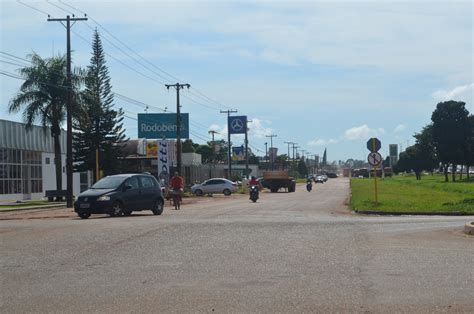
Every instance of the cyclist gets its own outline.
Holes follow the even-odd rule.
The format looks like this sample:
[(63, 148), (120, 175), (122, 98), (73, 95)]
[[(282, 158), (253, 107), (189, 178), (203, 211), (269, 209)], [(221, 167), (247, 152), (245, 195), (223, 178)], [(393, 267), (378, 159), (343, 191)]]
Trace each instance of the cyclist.
[[(174, 176), (170, 179), (170, 185), (172, 189), (174, 194), (178, 196), (178, 200), (180, 204), (182, 202), (181, 193), (184, 186), (184, 182), (182, 177), (181, 176), (180, 177), (178, 172), (175, 172)], [(179, 205), (178, 208), (179, 210)]]

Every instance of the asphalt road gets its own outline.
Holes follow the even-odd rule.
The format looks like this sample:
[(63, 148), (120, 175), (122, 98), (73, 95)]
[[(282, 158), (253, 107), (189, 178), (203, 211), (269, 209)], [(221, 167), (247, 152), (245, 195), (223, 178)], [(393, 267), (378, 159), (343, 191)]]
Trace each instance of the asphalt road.
[(264, 193), (255, 205), (244, 196), (203, 198), (196, 204), (185, 205), (181, 211), (166, 209), (162, 216), (153, 216), (149, 211), (122, 218), (95, 217), (91, 219), (63, 218), (0, 221), (1, 243), (1, 313), (32, 312), (177, 312), (394, 312), (474, 312), (474, 237), (462, 233), (463, 224), (474, 217), (370, 217), (351, 214), (344, 205), (349, 193), (348, 180), (340, 178), (316, 185), (311, 193), (306, 192), (303, 185), (297, 187), (296, 193)]

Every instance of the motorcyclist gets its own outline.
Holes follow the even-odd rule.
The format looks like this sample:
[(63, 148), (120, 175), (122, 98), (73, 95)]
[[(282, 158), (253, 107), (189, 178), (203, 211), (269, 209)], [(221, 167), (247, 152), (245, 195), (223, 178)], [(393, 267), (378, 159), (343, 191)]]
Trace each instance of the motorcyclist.
[[(250, 181), (248, 183), (249, 188), (253, 187), (251, 186), (256, 186), (259, 192), (261, 189), (261, 185), (259, 181), (257, 180), (255, 176), (252, 176)], [(251, 191), (250, 189), (249, 193), (249, 195)]]
[(307, 180), (306, 187), (309, 192), (312, 188), (312, 181), (310, 177), (308, 177)]

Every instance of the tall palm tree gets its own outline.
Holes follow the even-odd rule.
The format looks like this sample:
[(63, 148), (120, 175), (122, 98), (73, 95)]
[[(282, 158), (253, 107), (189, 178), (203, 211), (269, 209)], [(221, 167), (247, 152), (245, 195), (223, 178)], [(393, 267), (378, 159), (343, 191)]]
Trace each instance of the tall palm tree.
[[(66, 108), (68, 88), (67, 83), (66, 67), (67, 63), (66, 56), (60, 56), (44, 59), (35, 53), (28, 56), (31, 60), (31, 65), (23, 68), (19, 69), (19, 73), (25, 81), (21, 86), (19, 91), (9, 103), (9, 113), (16, 113), (23, 109), (23, 119), (26, 124), (26, 129), (29, 130), (36, 121), (40, 121), (45, 131), (49, 126), (52, 134), (54, 145), (56, 180), (56, 188), (58, 191), (62, 189), (62, 175), (61, 146), (60, 141), (61, 125), (64, 121), (66, 116)], [(72, 76), (73, 89), (78, 88), (82, 82), (80, 70), (76, 70), (77, 75)]]

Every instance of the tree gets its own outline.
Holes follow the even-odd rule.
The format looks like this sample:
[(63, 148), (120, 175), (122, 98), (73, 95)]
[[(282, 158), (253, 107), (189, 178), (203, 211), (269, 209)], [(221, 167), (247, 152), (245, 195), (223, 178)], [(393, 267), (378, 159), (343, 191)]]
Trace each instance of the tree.
[(322, 163), (322, 165), (323, 167), (327, 165), (327, 152), (326, 147), (323, 154)]
[(298, 163), (298, 171), (300, 175), (304, 177), (307, 176), (308, 172), (306, 164), (304, 160), (304, 158), (301, 158)]
[(468, 137), (470, 136), (469, 128), (468, 111), (466, 110), (464, 102), (450, 101), (438, 103), (436, 108), (432, 115), (431, 119), (433, 123), (432, 132), (433, 141), (436, 152), (439, 159), (444, 165), (445, 181), (448, 181), (447, 169), (450, 162), (453, 170), (453, 182), (455, 179), (456, 165), (461, 163), (464, 161), (465, 149), (464, 147), (468, 141)]
[(205, 163), (210, 163), (214, 162), (215, 158), (215, 155), (212, 147), (208, 144), (206, 145), (199, 145), (195, 151), (196, 153), (201, 154), (202, 162)]
[(414, 171), (416, 176), (416, 180), (421, 180), (421, 171), (425, 168), (423, 167), (424, 161), (420, 148), (418, 144), (416, 144), (406, 148), (405, 152), (401, 152), (399, 160), (396, 166), (395, 165), (396, 172), (400, 172), (405, 171), (405, 172)]
[(96, 152), (98, 149), (99, 155), (99, 168), (107, 174), (115, 173), (118, 169), (119, 165), (118, 161), (122, 154), (122, 150), (125, 140), (125, 136), (122, 122), (123, 118), (123, 110), (114, 110), (114, 98), (108, 70), (99, 34), (95, 29), (92, 47), (92, 53), (90, 64), (87, 69), (87, 74), (85, 82), (86, 87), (82, 95), (82, 99), (85, 115), (80, 119), (75, 127), (74, 140), (75, 152), (76, 170), (80, 171), (93, 170), (96, 178)]
[(438, 167), (439, 163), (433, 143), (433, 124), (428, 124), (430, 125), (425, 126), (420, 133), (417, 133), (413, 136), (416, 140), (416, 148), (422, 163), (422, 169), (432, 173), (434, 169)]
[(468, 181), (470, 176), (469, 171), (470, 167), (474, 166), (474, 115), (471, 114), (469, 117), (470, 133), (470, 137), (469, 135), (468, 140), (465, 151), (465, 163), (467, 167), (467, 175)]
[(197, 150), (195, 150), (195, 145), (191, 139), (186, 139), (182, 144), (182, 153), (193, 153)]
[(288, 156), (285, 154), (281, 154), (283, 155), (278, 155), (275, 160), (275, 165), (276, 163), (277, 168), (285, 169), (289, 167), (289, 165)]
[[(62, 191), (62, 169), (60, 137), (61, 131), (61, 125), (65, 119), (67, 98), (68, 92), (66, 70), (67, 61), (65, 56), (60, 56), (43, 59), (35, 53), (28, 56), (31, 60), (31, 66), (27, 66), (23, 68), (19, 69), (20, 76), (25, 80), (21, 86), (19, 91), (10, 101), (8, 109), (10, 113), (15, 113), (23, 109), (23, 117), (27, 130), (31, 129), (34, 123), (40, 120), (45, 132), (49, 126), (53, 138), (55, 159), (56, 189)], [(76, 91), (80, 86), (82, 82), (82, 78), (80, 70), (75, 70), (72, 76), (72, 85), (73, 91)], [(73, 111), (79, 112), (76, 99), (77, 93), (73, 92)]]

